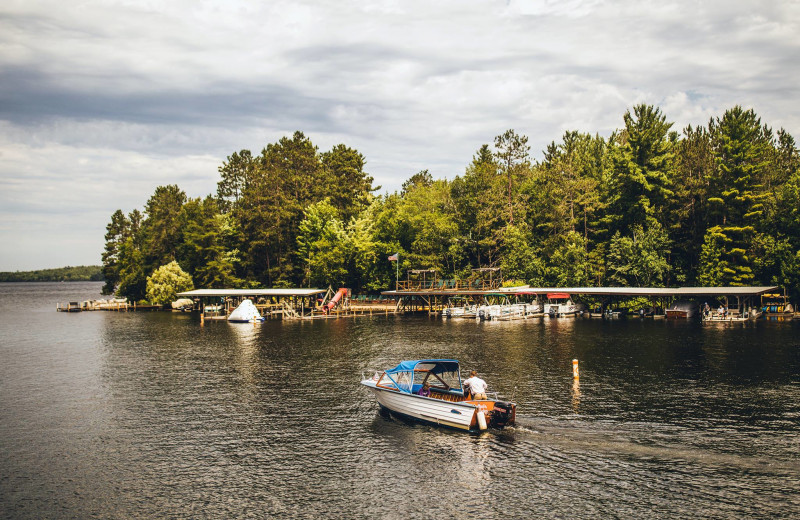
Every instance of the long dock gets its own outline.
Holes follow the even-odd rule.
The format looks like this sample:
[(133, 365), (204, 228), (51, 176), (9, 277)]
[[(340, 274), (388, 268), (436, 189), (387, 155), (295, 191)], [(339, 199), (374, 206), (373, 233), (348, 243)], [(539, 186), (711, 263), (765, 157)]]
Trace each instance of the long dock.
[(65, 303), (57, 303), (56, 310), (60, 312), (106, 311), (128, 312), (129, 311), (149, 311), (164, 310), (164, 305), (138, 305), (135, 303), (128, 303), (126, 299), (122, 298), (108, 299), (77, 301), (72, 301)]

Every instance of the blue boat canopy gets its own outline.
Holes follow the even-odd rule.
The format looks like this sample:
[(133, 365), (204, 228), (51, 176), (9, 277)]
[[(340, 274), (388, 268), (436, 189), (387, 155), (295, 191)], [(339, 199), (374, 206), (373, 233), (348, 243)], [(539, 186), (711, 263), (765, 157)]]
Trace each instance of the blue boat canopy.
[(459, 361), (451, 359), (424, 359), (422, 360), (411, 360), (403, 361), (395, 367), (385, 371), (389, 374), (412, 371), (416, 369), (418, 365), (426, 365), (418, 367), (421, 370), (425, 370), (438, 375), (447, 372), (459, 372)]
[(400, 362), (397, 366), (384, 372), (391, 382), (391, 386), (405, 393), (414, 393), (419, 390), (422, 382), (428, 374), (432, 374), (448, 391), (462, 391), (459, 367), (459, 361), (451, 359), (424, 359), (420, 360), (409, 360)]

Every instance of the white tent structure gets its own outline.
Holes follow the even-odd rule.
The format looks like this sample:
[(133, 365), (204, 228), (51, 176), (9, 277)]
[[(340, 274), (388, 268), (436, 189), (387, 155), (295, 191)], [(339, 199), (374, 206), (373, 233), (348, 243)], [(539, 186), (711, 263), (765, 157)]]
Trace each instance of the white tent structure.
[(230, 322), (251, 323), (257, 321), (262, 321), (263, 319), (251, 299), (244, 299), (240, 305), (232, 312), (228, 318), (229, 323)]

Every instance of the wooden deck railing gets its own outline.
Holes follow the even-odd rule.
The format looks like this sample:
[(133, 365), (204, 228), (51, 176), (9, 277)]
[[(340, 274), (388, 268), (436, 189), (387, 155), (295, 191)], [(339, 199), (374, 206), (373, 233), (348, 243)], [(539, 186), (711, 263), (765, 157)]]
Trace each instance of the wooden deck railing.
[(469, 290), (490, 290), (499, 289), (502, 285), (501, 280), (461, 280), (452, 279), (448, 280), (428, 280), (424, 281), (410, 280), (402, 280), (397, 282), (397, 291), (421, 291), (430, 290), (428, 291), (441, 290), (464, 291)]

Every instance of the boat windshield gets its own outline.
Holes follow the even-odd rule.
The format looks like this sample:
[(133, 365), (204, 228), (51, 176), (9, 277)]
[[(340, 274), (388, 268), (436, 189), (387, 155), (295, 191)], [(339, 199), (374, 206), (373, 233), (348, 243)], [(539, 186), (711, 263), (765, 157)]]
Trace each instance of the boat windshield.
[(448, 391), (462, 391), (458, 362), (454, 360), (422, 360), (418, 361), (404, 361), (394, 368), (386, 371), (377, 386), (392, 388), (408, 393), (416, 392), (426, 380), (433, 389)]

